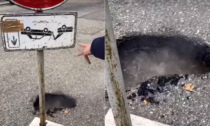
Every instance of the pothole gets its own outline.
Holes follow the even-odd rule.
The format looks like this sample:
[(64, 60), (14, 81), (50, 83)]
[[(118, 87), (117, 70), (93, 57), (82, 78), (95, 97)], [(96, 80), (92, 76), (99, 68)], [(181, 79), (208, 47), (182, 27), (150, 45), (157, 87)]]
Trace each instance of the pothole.
[[(52, 115), (59, 111), (62, 111), (64, 109), (68, 109), (75, 108), (76, 106), (76, 99), (73, 98), (69, 96), (62, 94), (54, 94), (46, 93), (45, 96), (45, 108), (46, 114), (52, 117), (54, 116)], [(39, 112), (39, 98), (40, 97), (36, 96), (36, 100), (35, 100), (33, 105), (35, 112)]]
[[(190, 38), (183, 36), (158, 36), (143, 35), (139, 36), (126, 37), (118, 41), (118, 47), (124, 79), (129, 106), (131, 113), (171, 125), (210, 125), (208, 113), (210, 109), (209, 103), (210, 99), (209, 95), (210, 91), (209, 78), (208, 80), (210, 61), (210, 47), (201, 40), (194, 38)], [(188, 91), (183, 87), (187, 84), (191, 84), (195, 87), (192, 91)]]
[(157, 76), (167, 75), (180, 74), (203, 74), (209, 72), (209, 66), (208, 68), (210, 57), (210, 51), (208, 46), (204, 44), (198, 42), (202, 40), (194, 40), (193, 38), (189, 38), (181, 36), (152, 36), (145, 35), (141, 36), (126, 37), (122, 39), (118, 40), (119, 45), (118, 46), (121, 64), (126, 87), (131, 87), (136, 85), (137, 83), (145, 81), (152, 77)]

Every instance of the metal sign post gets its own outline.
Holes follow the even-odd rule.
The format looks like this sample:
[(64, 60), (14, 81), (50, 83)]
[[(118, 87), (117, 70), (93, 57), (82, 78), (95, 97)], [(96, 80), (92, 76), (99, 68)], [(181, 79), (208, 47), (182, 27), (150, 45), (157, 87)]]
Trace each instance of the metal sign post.
[(106, 59), (105, 66), (106, 72), (105, 77), (106, 75), (106, 85), (108, 93), (109, 99), (109, 101), (111, 105), (115, 121), (116, 126), (132, 126), (129, 112), (127, 108), (127, 104), (125, 96), (125, 93), (124, 82), (121, 67), (119, 59), (118, 51), (115, 38), (113, 29), (112, 24), (110, 12), (109, 13), (108, 1), (106, 0), (106, 28), (105, 51)]
[(40, 113), (40, 126), (46, 126), (45, 117), (45, 85), (44, 70), (44, 50), (38, 50), (37, 53), (38, 63), (39, 79), (39, 101), (40, 105), (39, 103)]
[[(40, 126), (46, 126), (45, 117), (45, 84), (44, 69), (44, 50), (37, 50), (37, 58), (39, 77), (39, 100), (40, 116)], [(34, 13), (42, 13), (42, 11), (37, 11)]]
[(40, 126), (46, 126), (45, 117), (45, 89), (44, 66), (44, 50), (47, 49), (71, 48), (75, 47), (76, 34), (77, 16), (77, 12), (47, 13), (42, 13), (42, 10), (50, 9), (59, 6), (67, 0), (42, 0), (38, 1), (28, 0), (11, 0), (16, 4), (21, 6), (32, 10), (36, 10), (35, 14), (30, 14), (26, 13), (20, 14), (5, 14), (1, 19), (1, 24), (2, 38), (4, 43), (4, 47), (5, 51), (33, 50), (37, 50), (37, 54), (39, 77), (39, 97), (40, 119)]

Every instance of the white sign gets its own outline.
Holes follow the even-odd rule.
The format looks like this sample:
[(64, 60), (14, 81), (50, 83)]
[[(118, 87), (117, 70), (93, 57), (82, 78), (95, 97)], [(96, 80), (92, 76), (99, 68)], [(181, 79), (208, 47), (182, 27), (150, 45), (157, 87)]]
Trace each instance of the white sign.
[(4, 47), (6, 51), (24, 50), (39, 50), (46, 49), (67, 48), (71, 48), (75, 46), (76, 28), (77, 18), (77, 14), (76, 12), (74, 13), (58, 13), (54, 14), (50, 13), (32, 14), (20, 14), (8, 15), (4, 15), (1, 20), (1, 28), (2, 36), (4, 44)]

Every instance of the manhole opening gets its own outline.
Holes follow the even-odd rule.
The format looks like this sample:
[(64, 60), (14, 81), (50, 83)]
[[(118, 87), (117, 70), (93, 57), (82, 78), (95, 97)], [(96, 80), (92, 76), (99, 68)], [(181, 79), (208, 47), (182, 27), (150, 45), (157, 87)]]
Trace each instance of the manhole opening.
[[(45, 96), (45, 108), (46, 114), (53, 117), (53, 114), (59, 111), (62, 111), (64, 109), (68, 109), (75, 108), (76, 106), (76, 99), (73, 98), (69, 96), (62, 94), (54, 94), (46, 93)], [(36, 96), (36, 100), (35, 100), (33, 105), (35, 112), (39, 112), (39, 98), (40, 97)]]
[(210, 50), (209, 46), (205, 44), (200, 39), (194, 38), (188, 38), (184, 36), (159, 36), (142, 35), (138, 36), (125, 37), (118, 40), (118, 48), (122, 69), (125, 82), (125, 87), (132, 87), (137, 85), (138, 83), (143, 82), (154, 76), (161, 76), (177, 74), (204, 74), (209, 72)]

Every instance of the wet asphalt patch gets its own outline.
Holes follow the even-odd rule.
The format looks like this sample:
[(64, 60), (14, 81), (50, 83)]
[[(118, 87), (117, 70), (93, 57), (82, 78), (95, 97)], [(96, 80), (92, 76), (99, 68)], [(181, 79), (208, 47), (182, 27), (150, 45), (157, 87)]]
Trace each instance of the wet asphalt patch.
[[(52, 115), (59, 111), (62, 111), (64, 109), (68, 109), (75, 108), (76, 106), (76, 99), (73, 98), (69, 96), (62, 94), (54, 94), (46, 93), (45, 96), (45, 108), (46, 114), (52, 117), (55, 117)], [(39, 111), (39, 97), (37, 96), (36, 95), (36, 99), (33, 104), (34, 110), (35, 112), (33, 113), (38, 113)]]

